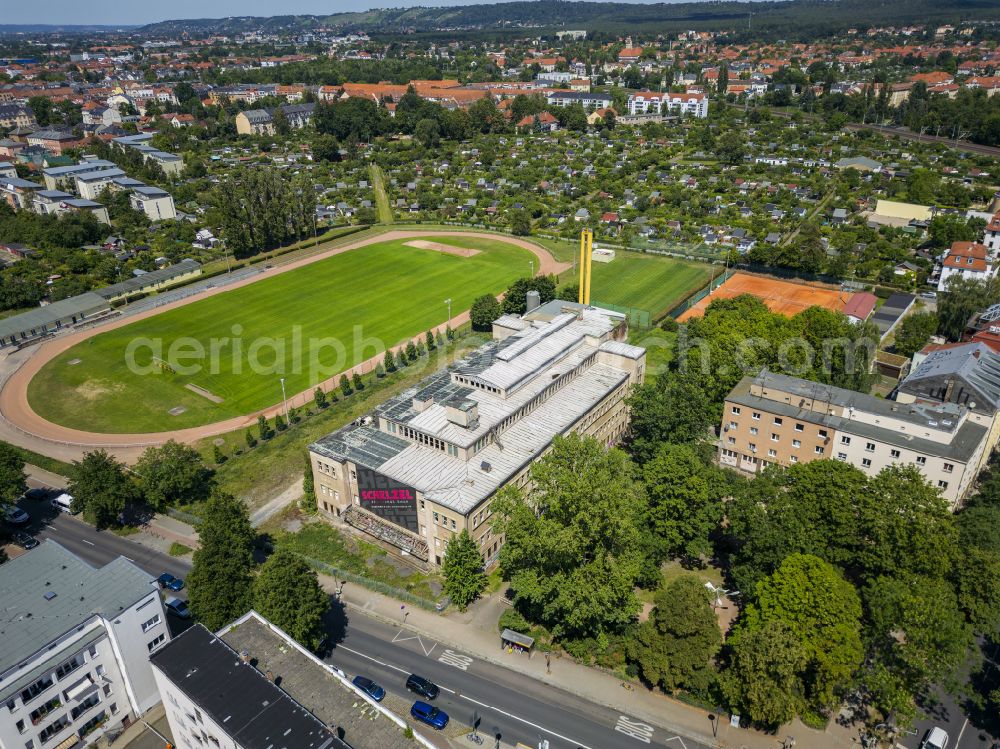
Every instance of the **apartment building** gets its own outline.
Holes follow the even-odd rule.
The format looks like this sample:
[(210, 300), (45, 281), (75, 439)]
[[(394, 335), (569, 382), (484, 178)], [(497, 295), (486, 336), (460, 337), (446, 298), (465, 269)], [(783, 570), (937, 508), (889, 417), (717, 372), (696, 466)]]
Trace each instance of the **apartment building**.
[(773, 464), (787, 466), (819, 459), (834, 459), (848, 462), (871, 476), (892, 464), (914, 464), (954, 507), (960, 503), (988, 454), (990, 429), (961, 404), (936, 402), (901, 403), (763, 370), (759, 375), (745, 377), (726, 397), (721, 427), (719, 464), (754, 474)]
[(616, 443), (627, 429), (628, 415), (625, 399), (632, 387), (644, 380), (645, 349), (624, 343), (628, 325), (623, 315), (602, 309), (555, 300), (520, 317), (506, 314), (494, 323), (494, 339), (450, 367), (428, 377), (412, 389), (383, 403), (370, 415), (315, 442), (309, 447), (320, 514), (331, 520), (338, 518), (427, 563), (441, 565), (448, 542), (465, 528), (470, 532), (488, 563), (494, 560), (504, 539), (492, 534), (490, 501), (498, 490), (509, 483), (526, 487), (530, 465), (548, 450), (554, 437), (572, 432), (593, 436), (609, 445)]
[(965, 241), (958, 241), (953, 243), (943, 261), (938, 286), (939, 291), (947, 291), (947, 284), (950, 278), (957, 276), (973, 280), (984, 280), (995, 274), (995, 269), (991, 264), (988, 258), (986, 246), (980, 243)]
[(197, 623), (152, 656), (151, 663), (175, 744), (180, 749), (278, 749), (433, 749), (433, 745), (417, 733), (412, 739), (405, 737), (406, 722), (354, 686), (338, 669), (322, 661), (253, 610), (215, 634)]
[(654, 114), (666, 114), (670, 113), (705, 118), (708, 114), (708, 98), (707, 94), (700, 92), (681, 93), (640, 91), (635, 93), (629, 94), (627, 108), (629, 115)]
[(550, 92), (546, 98), (547, 104), (562, 107), (578, 104), (582, 105), (585, 110), (598, 109), (606, 109), (612, 107), (614, 103), (611, 96), (601, 93), (592, 93), (588, 91), (572, 91), (561, 90)]
[(1000, 252), (1000, 213), (995, 213), (984, 230), (984, 244), (987, 249), (988, 256), (995, 261)]
[(143, 212), (152, 221), (175, 219), (177, 215), (175, 206), (172, 196), (160, 187), (144, 186), (133, 188), (130, 198), (130, 205), (135, 209)]
[(58, 544), (50, 540), (0, 566), (0, 614), (3, 620), (0, 653), (0, 746), (11, 749), (60, 749), (95, 740), (102, 731), (131, 723), (161, 701), (148, 658), (171, 639), (155, 579), (122, 556), (100, 568), (94, 568)]

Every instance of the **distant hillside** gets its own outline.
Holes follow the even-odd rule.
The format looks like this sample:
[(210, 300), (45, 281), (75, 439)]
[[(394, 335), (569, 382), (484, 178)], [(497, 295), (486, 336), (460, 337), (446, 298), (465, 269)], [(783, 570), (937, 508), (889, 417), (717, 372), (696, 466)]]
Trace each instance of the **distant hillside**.
[(42, 34), (65, 33), (70, 34), (93, 33), (101, 33), (121, 31), (126, 31), (137, 28), (137, 25), (79, 25), (31, 24), (0, 24), (0, 35), (27, 34)]
[(303, 31), (322, 26), (347, 31), (389, 34), (459, 30), (510, 31), (525, 27), (552, 30), (563, 28), (584, 28), (594, 31), (640, 30), (649, 32), (691, 29), (751, 29), (755, 36), (783, 34), (793, 38), (871, 24), (904, 24), (968, 20), (1000, 20), (1000, 6), (993, 0), (789, 0), (785, 2), (698, 2), (646, 4), (606, 2), (570, 2), (563, 0), (521, 1), (480, 5), (383, 9), (321, 16), (239, 17), (166, 21), (142, 27), (141, 33), (152, 35), (203, 34), (230, 34), (256, 30), (272, 32)]

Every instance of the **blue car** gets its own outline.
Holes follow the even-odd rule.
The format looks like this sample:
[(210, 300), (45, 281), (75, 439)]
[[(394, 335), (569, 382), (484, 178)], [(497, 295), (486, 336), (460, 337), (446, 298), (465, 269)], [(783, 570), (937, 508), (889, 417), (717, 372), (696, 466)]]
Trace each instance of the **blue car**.
[(411, 708), (411, 716), (439, 730), (445, 729), (449, 721), (449, 716), (438, 708), (421, 701), (416, 701)]
[(359, 675), (354, 678), (352, 683), (376, 701), (381, 702), (385, 695), (385, 690), (379, 685), (370, 679)]
[(169, 573), (162, 573), (157, 580), (157, 582), (161, 589), (169, 589), (176, 592), (182, 590), (184, 587), (184, 583), (183, 579), (177, 578)]

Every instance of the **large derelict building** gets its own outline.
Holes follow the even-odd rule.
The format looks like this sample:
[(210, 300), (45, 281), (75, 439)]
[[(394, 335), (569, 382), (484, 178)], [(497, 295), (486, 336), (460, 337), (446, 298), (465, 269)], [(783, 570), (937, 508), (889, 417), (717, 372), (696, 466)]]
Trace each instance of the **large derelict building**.
[(337, 517), (423, 561), (441, 564), (448, 541), (467, 528), (488, 563), (494, 559), (504, 539), (492, 534), (490, 500), (505, 484), (527, 485), (529, 466), (547, 450), (555, 436), (574, 432), (593, 436), (610, 445), (620, 440), (629, 422), (625, 399), (631, 388), (644, 380), (645, 349), (625, 343), (627, 320), (616, 312), (555, 300), (521, 317), (506, 315), (494, 323), (494, 340), (407, 391), (383, 403), (372, 414), (317, 441), (309, 447), (319, 511), (330, 519)]

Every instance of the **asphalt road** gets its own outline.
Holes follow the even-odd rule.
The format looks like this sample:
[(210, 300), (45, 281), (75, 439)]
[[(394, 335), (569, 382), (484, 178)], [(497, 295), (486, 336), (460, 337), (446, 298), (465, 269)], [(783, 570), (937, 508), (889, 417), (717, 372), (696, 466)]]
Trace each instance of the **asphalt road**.
[[(548, 739), (550, 749), (630, 749), (642, 746), (667, 747), (679, 749), (708, 749), (705, 745), (666, 731), (501, 667), (491, 664), (399, 627), (366, 617), (356, 611), (335, 607), (331, 631), (343, 634), (343, 640), (335, 645), (327, 661), (352, 677), (359, 674), (372, 678), (390, 692), (411, 700), (420, 698), (407, 692), (404, 681), (411, 672), (432, 680), (442, 690), (435, 702), (454, 721), (471, 729), (476, 723), (479, 733), (512, 744), (520, 742), (533, 747)], [(486, 748), (495, 744), (487, 738)]]
[[(500, 735), (505, 744), (523, 743), (535, 748), (541, 739), (548, 739), (550, 749), (625, 749), (648, 746), (670, 749), (709, 749), (704, 744), (668, 732), (509, 670), (455, 651), (442, 644), (334, 604), (329, 623), (333, 649), (328, 661), (352, 676), (362, 674), (374, 679), (389, 691), (414, 700), (404, 687), (407, 675), (414, 671), (438, 684), (443, 692), (435, 702), (457, 723), (471, 727), (478, 720), (478, 731), (487, 737)], [(26, 530), (37, 538), (56, 541), (94, 566), (101, 566), (122, 555), (151, 574), (158, 575), (165, 571), (182, 578), (190, 570), (190, 564), (109, 532), (99, 532), (77, 518), (51, 509), (47, 501), (22, 500), (21, 506), (33, 517)], [(171, 629), (176, 634), (190, 624), (170, 617)], [(493, 743), (487, 738), (483, 746), (492, 749)], [(29, 480), (33, 488), (42, 482)]]

